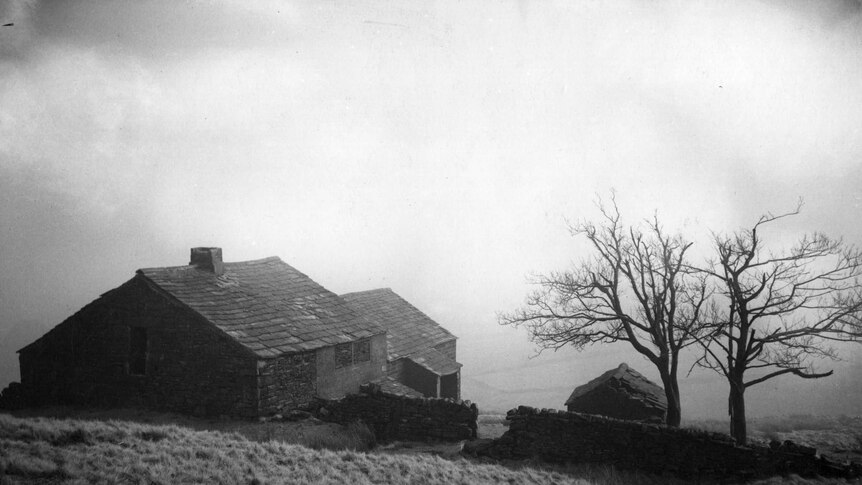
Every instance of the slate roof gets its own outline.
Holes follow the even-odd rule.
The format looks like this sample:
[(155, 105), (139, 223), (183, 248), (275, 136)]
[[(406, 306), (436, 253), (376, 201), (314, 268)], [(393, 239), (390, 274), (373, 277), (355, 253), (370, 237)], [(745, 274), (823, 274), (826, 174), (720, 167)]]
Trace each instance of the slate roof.
[(451, 374), (457, 372), (462, 365), (433, 348), (430, 348), (413, 354), (407, 357), (407, 358), (435, 374), (442, 376)]
[(576, 387), (564, 405), (568, 405), (577, 399), (590, 393), (612, 381), (618, 381), (621, 386), (638, 392), (642, 396), (649, 397), (651, 402), (659, 406), (667, 407), (666, 398), (663, 389), (624, 363), (622, 363), (617, 368), (609, 370), (598, 377), (581, 386)]
[(422, 312), (403, 299), (389, 288), (371, 290), (340, 295), (351, 308), (368, 319), (384, 326), (388, 331), (387, 337), (388, 359), (392, 361), (415, 354), (423, 352), (442, 343), (456, 339), (456, 337)]
[(369, 382), (379, 387), (379, 390), (384, 393), (416, 398), (421, 398), (425, 396), (423, 394), (396, 380), (395, 378), (388, 376), (383, 376)]
[(339, 296), (327, 290), (276, 256), (263, 259), (243, 262), (224, 263), (225, 273), (221, 275), (191, 265), (173, 267), (140, 269), (136, 272), (200, 315), (260, 357), (274, 357), (283, 353), (306, 351), (381, 334), (386, 330), (356, 312)]

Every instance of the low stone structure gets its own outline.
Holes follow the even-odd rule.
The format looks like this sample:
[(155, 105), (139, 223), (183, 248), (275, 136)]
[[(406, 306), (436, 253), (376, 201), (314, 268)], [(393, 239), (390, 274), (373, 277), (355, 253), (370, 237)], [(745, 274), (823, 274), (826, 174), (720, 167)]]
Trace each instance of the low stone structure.
[(384, 392), (377, 384), (362, 385), (360, 393), (346, 396), (338, 400), (320, 400), (317, 414), (321, 419), (342, 424), (361, 421), (373, 429), (378, 440), (435, 440), (455, 441), (476, 438), (478, 411), (477, 405), (466, 401), (438, 398), (411, 397)]
[(663, 423), (667, 412), (667, 400), (663, 389), (624, 363), (615, 368), (606, 372), (586, 384), (576, 387), (565, 403), (568, 411), (607, 416), (620, 419)]
[(687, 429), (671, 428), (661, 425), (635, 422), (584, 414), (552, 410), (540, 410), (522, 406), (506, 414), (511, 426), (503, 436), (477, 449), (476, 453), (500, 459), (523, 459), (537, 457), (550, 462), (583, 462), (606, 463), (622, 468), (636, 469), (659, 474), (668, 473), (684, 477), (737, 477), (742, 479), (791, 474), (854, 478), (862, 475), (862, 466), (855, 464), (840, 464), (818, 456), (813, 448), (796, 446), (789, 442), (768, 447), (748, 446), (736, 446), (729, 435)]

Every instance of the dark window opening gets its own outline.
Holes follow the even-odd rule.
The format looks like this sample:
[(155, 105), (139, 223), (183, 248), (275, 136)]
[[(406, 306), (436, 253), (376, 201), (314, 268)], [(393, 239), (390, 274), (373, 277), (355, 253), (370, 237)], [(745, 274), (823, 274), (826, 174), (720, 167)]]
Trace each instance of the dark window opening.
[(335, 350), (335, 358), (336, 368), (339, 368), (349, 366), (352, 364), (352, 348), (350, 342), (349, 343), (336, 345)]
[(335, 358), (336, 368), (346, 367), (356, 363), (367, 362), (371, 361), (370, 350), (370, 339), (364, 339), (351, 343), (339, 344), (335, 346)]
[(354, 343), (354, 362), (366, 362), (370, 361), (370, 342), (367, 338)]
[(147, 329), (143, 327), (130, 327), (129, 368), (129, 374), (134, 375), (146, 375), (147, 344)]

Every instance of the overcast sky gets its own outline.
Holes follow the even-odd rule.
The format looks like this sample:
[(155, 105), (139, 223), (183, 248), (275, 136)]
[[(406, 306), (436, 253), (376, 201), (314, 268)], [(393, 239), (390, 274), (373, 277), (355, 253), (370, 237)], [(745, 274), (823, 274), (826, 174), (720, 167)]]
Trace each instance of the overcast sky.
[[(762, 212), (791, 210), (802, 196), (804, 212), (772, 233), (777, 242), (816, 230), (862, 244), (862, 10), (859, 2), (546, 2), (166, 1), (120, 2), (11, 0), (0, 5), (0, 40), (0, 330), (26, 320), (53, 326), (96, 297), (133, 276), (136, 268), (187, 264), (191, 246), (221, 246), (228, 262), (276, 255), (337, 293), (388, 286), (459, 335), (464, 374), (531, 353), (523, 331), (496, 326), (495, 312), (515, 309), (524, 299), (528, 273), (560, 269), (583, 256), (582, 246), (567, 234), (565, 220), (596, 218), (593, 200), (615, 188), (624, 218), (632, 223), (657, 211), (668, 228), (683, 231), (706, 252), (709, 231), (731, 231), (754, 222)], [(638, 359), (616, 347), (610, 361)]]

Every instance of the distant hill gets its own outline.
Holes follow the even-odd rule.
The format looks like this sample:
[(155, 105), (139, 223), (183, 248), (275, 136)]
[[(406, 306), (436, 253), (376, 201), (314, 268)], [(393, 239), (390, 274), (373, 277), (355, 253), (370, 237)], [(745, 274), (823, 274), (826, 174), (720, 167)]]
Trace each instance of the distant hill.
[(34, 341), (50, 329), (50, 326), (38, 321), (30, 320), (26, 320), (6, 326), (0, 326), (0, 389), (5, 388), (11, 381), (20, 381), (18, 358), (16, 351)]

